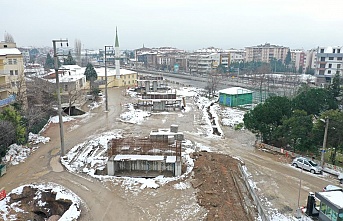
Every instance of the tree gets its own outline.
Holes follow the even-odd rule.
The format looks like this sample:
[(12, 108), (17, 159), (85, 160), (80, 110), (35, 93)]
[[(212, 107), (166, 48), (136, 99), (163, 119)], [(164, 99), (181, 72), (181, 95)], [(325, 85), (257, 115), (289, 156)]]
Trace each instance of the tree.
[(25, 143), (26, 141), (26, 128), (24, 124), (21, 116), (19, 112), (15, 110), (12, 106), (11, 106), (4, 108), (4, 109), (0, 115), (0, 120), (2, 120), (10, 122), (14, 125), (15, 129), (15, 139), (16, 143), (21, 144)]
[(6, 155), (8, 148), (11, 144), (15, 143), (16, 131), (14, 126), (13, 123), (7, 120), (0, 120), (0, 131), (6, 131), (6, 133), (4, 133), (0, 134), (0, 164), (1, 162), (1, 158)]
[(5, 33), (4, 36), (4, 41), (8, 43), (14, 43), (15, 42), (14, 39), (12, 35), (8, 33)]
[(54, 60), (48, 52), (47, 55), (44, 67), (46, 70), (49, 69), (54, 69)]
[(331, 109), (336, 109), (337, 107), (337, 103), (333, 97), (328, 93), (328, 90), (321, 88), (310, 88), (307, 90), (303, 91), (295, 97), (292, 101), (294, 109), (297, 109), (306, 111), (308, 115), (312, 114), (314, 115), (318, 115), (322, 112)]
[(90, 90), (94, 89), (93, 88), (93, 83), (97, 78), (97, 73), (94, 68), (92, 64), (90, 63), (88, 63), (84, 74), (85, 74), (86, 78), (87, 79), (85, 80), (90, 82)]
[(298, 73), (301, 74), (303, 73), (303, 66), (299, 66)]
[(70, 50), (66, 59), (64, 59), (64, 63), (62, 64), (67, 65), (75, 65), (76, 63), (72, 56)]
[(291, 64), (291, 56), (290, 49), (287, 53), (285, 60), (285, 65), (288, 66)]
[(336, 73), (333, 79), (331, 84), (329, 85), (329, 89), (328, 89), (330, 94), (331, 94), (332, 97), (336, 99), (337, 98), (341, 95), (341, 88), (340, 86), (341, 82), (339, 73)]
[(290, 100), (286, 97), (274, 96), (266, 99), (265, 103), (261, 103), (257, 105), (254, 109), (245, 114), (243, 119), (245, 127), (255, 133), (261, 134), (261, 138), (263, 141), (268, 143), (272, 140), (273, 134), (276, 130), (282, 123), (282, 119), (287, 118), (291, 115), (291, 104)]
[(330, 156), (331, 163), (335, 165), (336, 161), (337, 151), (343, 152), (343, 112), (342, 112), (338, 110), (329, 110), (324, 112), (320, 115), (319, 120), (316, 121), (313, 129), (314, 139), (315, 144), (321, 149), (322, 147), (324, 136), (325, 123), (324, 119), (328, 118), (329, 120), (328, 132), (327, 137), (327, 147), (332, 150)]
[(307, 149), (311, 145), (308, 145), (311, 139), (311, 133), (313, 126), (312, 120), (312, 116), (307, 114), (305, 111), (301, 110), (294, 110), (292, 113), (291, 117), (282, 119), (282, 125), (279, 129), (279, 135), (285, 139), (286, 143), (291, 145), (293, 148), (294, 153), (297, 150), (303, 151)]

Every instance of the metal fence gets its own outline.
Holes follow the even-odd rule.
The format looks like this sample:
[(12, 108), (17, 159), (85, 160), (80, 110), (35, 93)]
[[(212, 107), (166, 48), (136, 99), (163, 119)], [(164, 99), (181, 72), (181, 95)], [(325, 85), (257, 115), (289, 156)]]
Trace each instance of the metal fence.
[(255, 203), (259, 214), (262, 220), (263, 221), (270, 221), (270, 220), (266, 213), (264, 208), (263, 207), (262, 203), (259, 198), (255, 192), (254, 188), (250, 185), (249, 178), (248, 174), (246, 173), (245, 172), (242, 167), (241, 164), (238, 164), (239, 171), (240, 171), (244, 181), (245, 181), (247, 188), (251, 195)]

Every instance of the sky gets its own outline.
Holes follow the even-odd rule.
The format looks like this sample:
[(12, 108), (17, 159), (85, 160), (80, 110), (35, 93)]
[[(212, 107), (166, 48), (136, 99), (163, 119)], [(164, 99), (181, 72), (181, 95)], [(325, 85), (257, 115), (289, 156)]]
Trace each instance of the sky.
[(217, 0), (84, 0), (40, 0), (10, 1), (0, 0), (0, 41), (5, 33), (11, 34), (19, 47), (24, 46), (33, 46), (37, 47), (52, 46), (52, 39), (68, 39), (70, 46), (74, 47), (75, 39), (80, 39), (83, 48), (92, 49), (104, 48), (105, 45), (114, 45), (115, 30), (118, 26), (119, 43), (121, 49), (136, 49), (142, 47), (161, 47), (168, 46), (191, 51), (212, 46), (223, 49), (240, 48), (268, 43), (290, 47), (292, 49), (309, 49), (321, 46), (342, 46), (343, 34), (343, 15), (341, 11), (343, 4), (342, 0)]

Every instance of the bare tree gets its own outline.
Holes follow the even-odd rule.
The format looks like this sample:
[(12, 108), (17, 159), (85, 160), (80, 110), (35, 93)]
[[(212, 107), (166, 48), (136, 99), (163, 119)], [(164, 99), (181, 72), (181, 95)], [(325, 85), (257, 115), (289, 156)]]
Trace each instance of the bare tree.
[(4, 36), (4, 41), (8, 43), (14, 43), (15, 42), (14, 39), (12, 35), (8, 33), (5, 33)]
[(214, 95), (217, 90), (218, 85), (221, 79), (221, 75), (217, 73), (217, 71), (212, 70), (207, 76), (207, 84), (205, 88), (208, 92), (210, 97)]
[(77, 39), (75, 39), (75, 44), (74, 46), (76, 58), (77, 65), (81, 65), (81, 40)]
[(75, 103), (80, 102), (80, 98), (81, 100), (83, 96), (84, 97), (82, 92), (80, 91), (82, 90), (78, 90), (74, 88), (75, 89), (68, 89), (68, 100), (69, 106), (68, 115), (70, 116), (72, 114), (71, 111), (72, 107)]

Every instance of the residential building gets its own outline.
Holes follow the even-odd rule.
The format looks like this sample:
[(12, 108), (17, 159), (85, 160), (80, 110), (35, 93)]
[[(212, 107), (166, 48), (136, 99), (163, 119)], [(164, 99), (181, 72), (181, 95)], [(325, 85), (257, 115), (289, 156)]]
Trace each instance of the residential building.
[(26, 107), (26, 101), (25, 94), (26, 86), (24, 76), (24, 69), (23, 58), (22, 54), (16, 47), (16, 43), (0, 42), (0, 108), (8, 105), (15, 101), (15, 98), (19, 96)]
[[(119, 74), (118, 76), (115, 68), (107, 68), (107, 77), (108, 87), (128, 87), (135, 86), (137, 83), (137, 72), (125, 69), (120, 69)], [(105, 88), (105, 68), (95, 68), (96, 71), (98, 76), (99, 88)]]
[(331, 46), (327, 47), (319, 47), (318, 46), (316, 55), (317, 59), (315, 69), (315, 75), (317, 78), (317, 84), (324, 84), (331, 83), (332, 79), (335, 75), (336, 74), (342, 75), (343, 67), (343, 47), (339, 46), (335, 47), (329, 47)]
[(271, 45), (270, 43), (265, 43), (264, 45), (260, 45), (248, 47), (245, 47), (246, 55), (245, 60), (248, 62), (254, 61), (261, 62), (265, 62), (269, 63), (273, 59), (280, 60), (284, 62), (286, 57), (289, 50), (289, 48), (287, 47), (275, 45)]
[(292, 49), (291, 51), (290, 49), (291, 57), (291, 61), (294, 66), (296, 68), (297, 72), (301, 66), (303, 72), (305, 71), (305, 67), (306, 53), (301, 49)]

